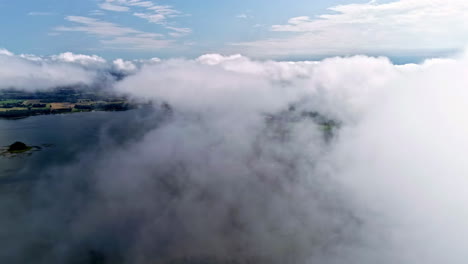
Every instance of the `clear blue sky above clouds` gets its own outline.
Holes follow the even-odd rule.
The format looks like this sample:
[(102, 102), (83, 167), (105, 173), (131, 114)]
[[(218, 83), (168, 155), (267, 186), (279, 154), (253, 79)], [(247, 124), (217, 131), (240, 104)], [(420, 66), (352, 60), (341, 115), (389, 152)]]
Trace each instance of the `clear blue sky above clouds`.
[(468, 25), (466, 15), (468, 7), (464, 0), (388, 0), (384, 1), (340, 0), (184, 0), (24, 0), (0, 0), (0, 47), (16, 53), (27, 53), (47, 55), (68, 51), (77, 53), (94, 54), (109, 58), (194, 57), (207, 53), (239, 53), (258, 58), (303, 59), (319, 58), (328, 56), (361, 54), (382, 55), (398, 58), (412, 58), (441, 55), (463, 49), (468, 39)]

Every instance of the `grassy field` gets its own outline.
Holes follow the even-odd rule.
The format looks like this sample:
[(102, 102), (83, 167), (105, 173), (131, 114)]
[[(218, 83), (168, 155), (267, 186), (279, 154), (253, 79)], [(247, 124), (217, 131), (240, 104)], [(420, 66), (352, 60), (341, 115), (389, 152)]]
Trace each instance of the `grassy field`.
[(23, 102), (23, 100), (11, 99), (7, 99), (9, 100), (0, 100), (0, 105), (5, 104), (12, 104), (19, 103)]
[(24, 110), (28, 110), (28, 108), (22, 107), (15, 107), (11, 108), (0, 108), (0, 112), (13, 111)]
[(72, 111), (73, 113), (84, 112), (90, 112), (93, 110), (85, 109), (79, 109), (73, 108)]
[(74, 104), (68, 103), (51, 103), (50, 106), (51, 104), (51, 109), (55, 110), (56, 109), (66, 109), (73, 108), (74, 106)]
[(55, 101), (47, 99), (23, 99), (25, 100), (17, 99), (0, 99), (0, 118), (10, 118), (52, 114), (85, 112), (98, 111), (123, 111), (133, 109), (135, 105), (130, 104), (120, 98), (113, 98), (111, 99), (99, 99), (95, 101), (91, 99), (79, 99), (71, 102), (63, 101)]
[(27, 105), (37, 104), (41, 103), (41, 101), (37, 99), (33, 99), (35, 100), (27, 100), (23, 102), (26, 106)]

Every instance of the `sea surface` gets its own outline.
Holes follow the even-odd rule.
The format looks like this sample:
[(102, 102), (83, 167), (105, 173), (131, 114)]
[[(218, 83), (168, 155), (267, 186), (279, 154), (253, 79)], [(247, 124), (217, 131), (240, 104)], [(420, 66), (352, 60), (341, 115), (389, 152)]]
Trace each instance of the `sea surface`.
[(125, 140), (126, 135), (131, 133), (132, 130), (137, 130), (133, 126), (139, 126), (135, 120), (142, 116), (141, 110), (132, 110), (123, 112), (96, 112), (69, 114), (35, 116), (17, 120), (4, 120), (0, 119), (0, 146), (4, 147), (8, 146), (16, 141), (20, 141), (30, 146), (39, 146), (40, 150), (18, 155), (14, 157), (0, 156), (0, 184), (3, 183), (33, 180), (40, 171), (44, 168), (69, 162), (77, 158), (79, 154), (92, 148), (105, 136), (121, 137)]

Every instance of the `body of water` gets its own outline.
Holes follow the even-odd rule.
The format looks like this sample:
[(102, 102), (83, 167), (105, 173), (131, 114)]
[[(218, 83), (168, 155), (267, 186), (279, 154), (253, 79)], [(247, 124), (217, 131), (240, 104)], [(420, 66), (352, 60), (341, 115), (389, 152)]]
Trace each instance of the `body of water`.
[(118, 141), (124, 141), (132, 136), (138, 136), (130, 131), (140, 130), (135, 128), (140, 125), (139, 120), (144, 117), (144, 112), (140, 110), (132, 110), (124, 112), (97, 112), (55, 115), (35, 116), (17, 120), (0, 120), (0, 146), (8, 146), (16, 141), (21, 141), (30, 146), (40, 146), (41, 150), (25, 154), (20, 154), (14, 157), (0, 156), (0, 182), (19, 181), (35, 177), (43, 168), (65, 163), (78, 158), (79, 154), (94, 147), (104, 137), (113, 137)]

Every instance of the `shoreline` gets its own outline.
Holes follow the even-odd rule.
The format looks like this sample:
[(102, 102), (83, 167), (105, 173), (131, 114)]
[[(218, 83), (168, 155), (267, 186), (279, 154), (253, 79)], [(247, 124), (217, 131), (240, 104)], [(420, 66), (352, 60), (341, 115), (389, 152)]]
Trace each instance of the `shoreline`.
[(113, 109), (107, 110), (103, 109), (87, 110), (82, 110), (76, 111), (76, 109), (71, 109), (67, 111), (53, 111), (53, 110), (46, 112), (40, 111), (42, 112), (37, 112), (32, 110), (25, 113), (22, 110), (21, 113), (15, 113), (16, 111), (15, 110), (9, 111), (0, 112), (0, 120), (19, 120), (24, 119), (29, 117), (38, 116), (52, 115), (69, 114), (83, 113), (100, 112), (120, 112), (132, 110), (138, 108), (135, 106), (131, 106), (133, 107), (129, 107), (118, 109)]

